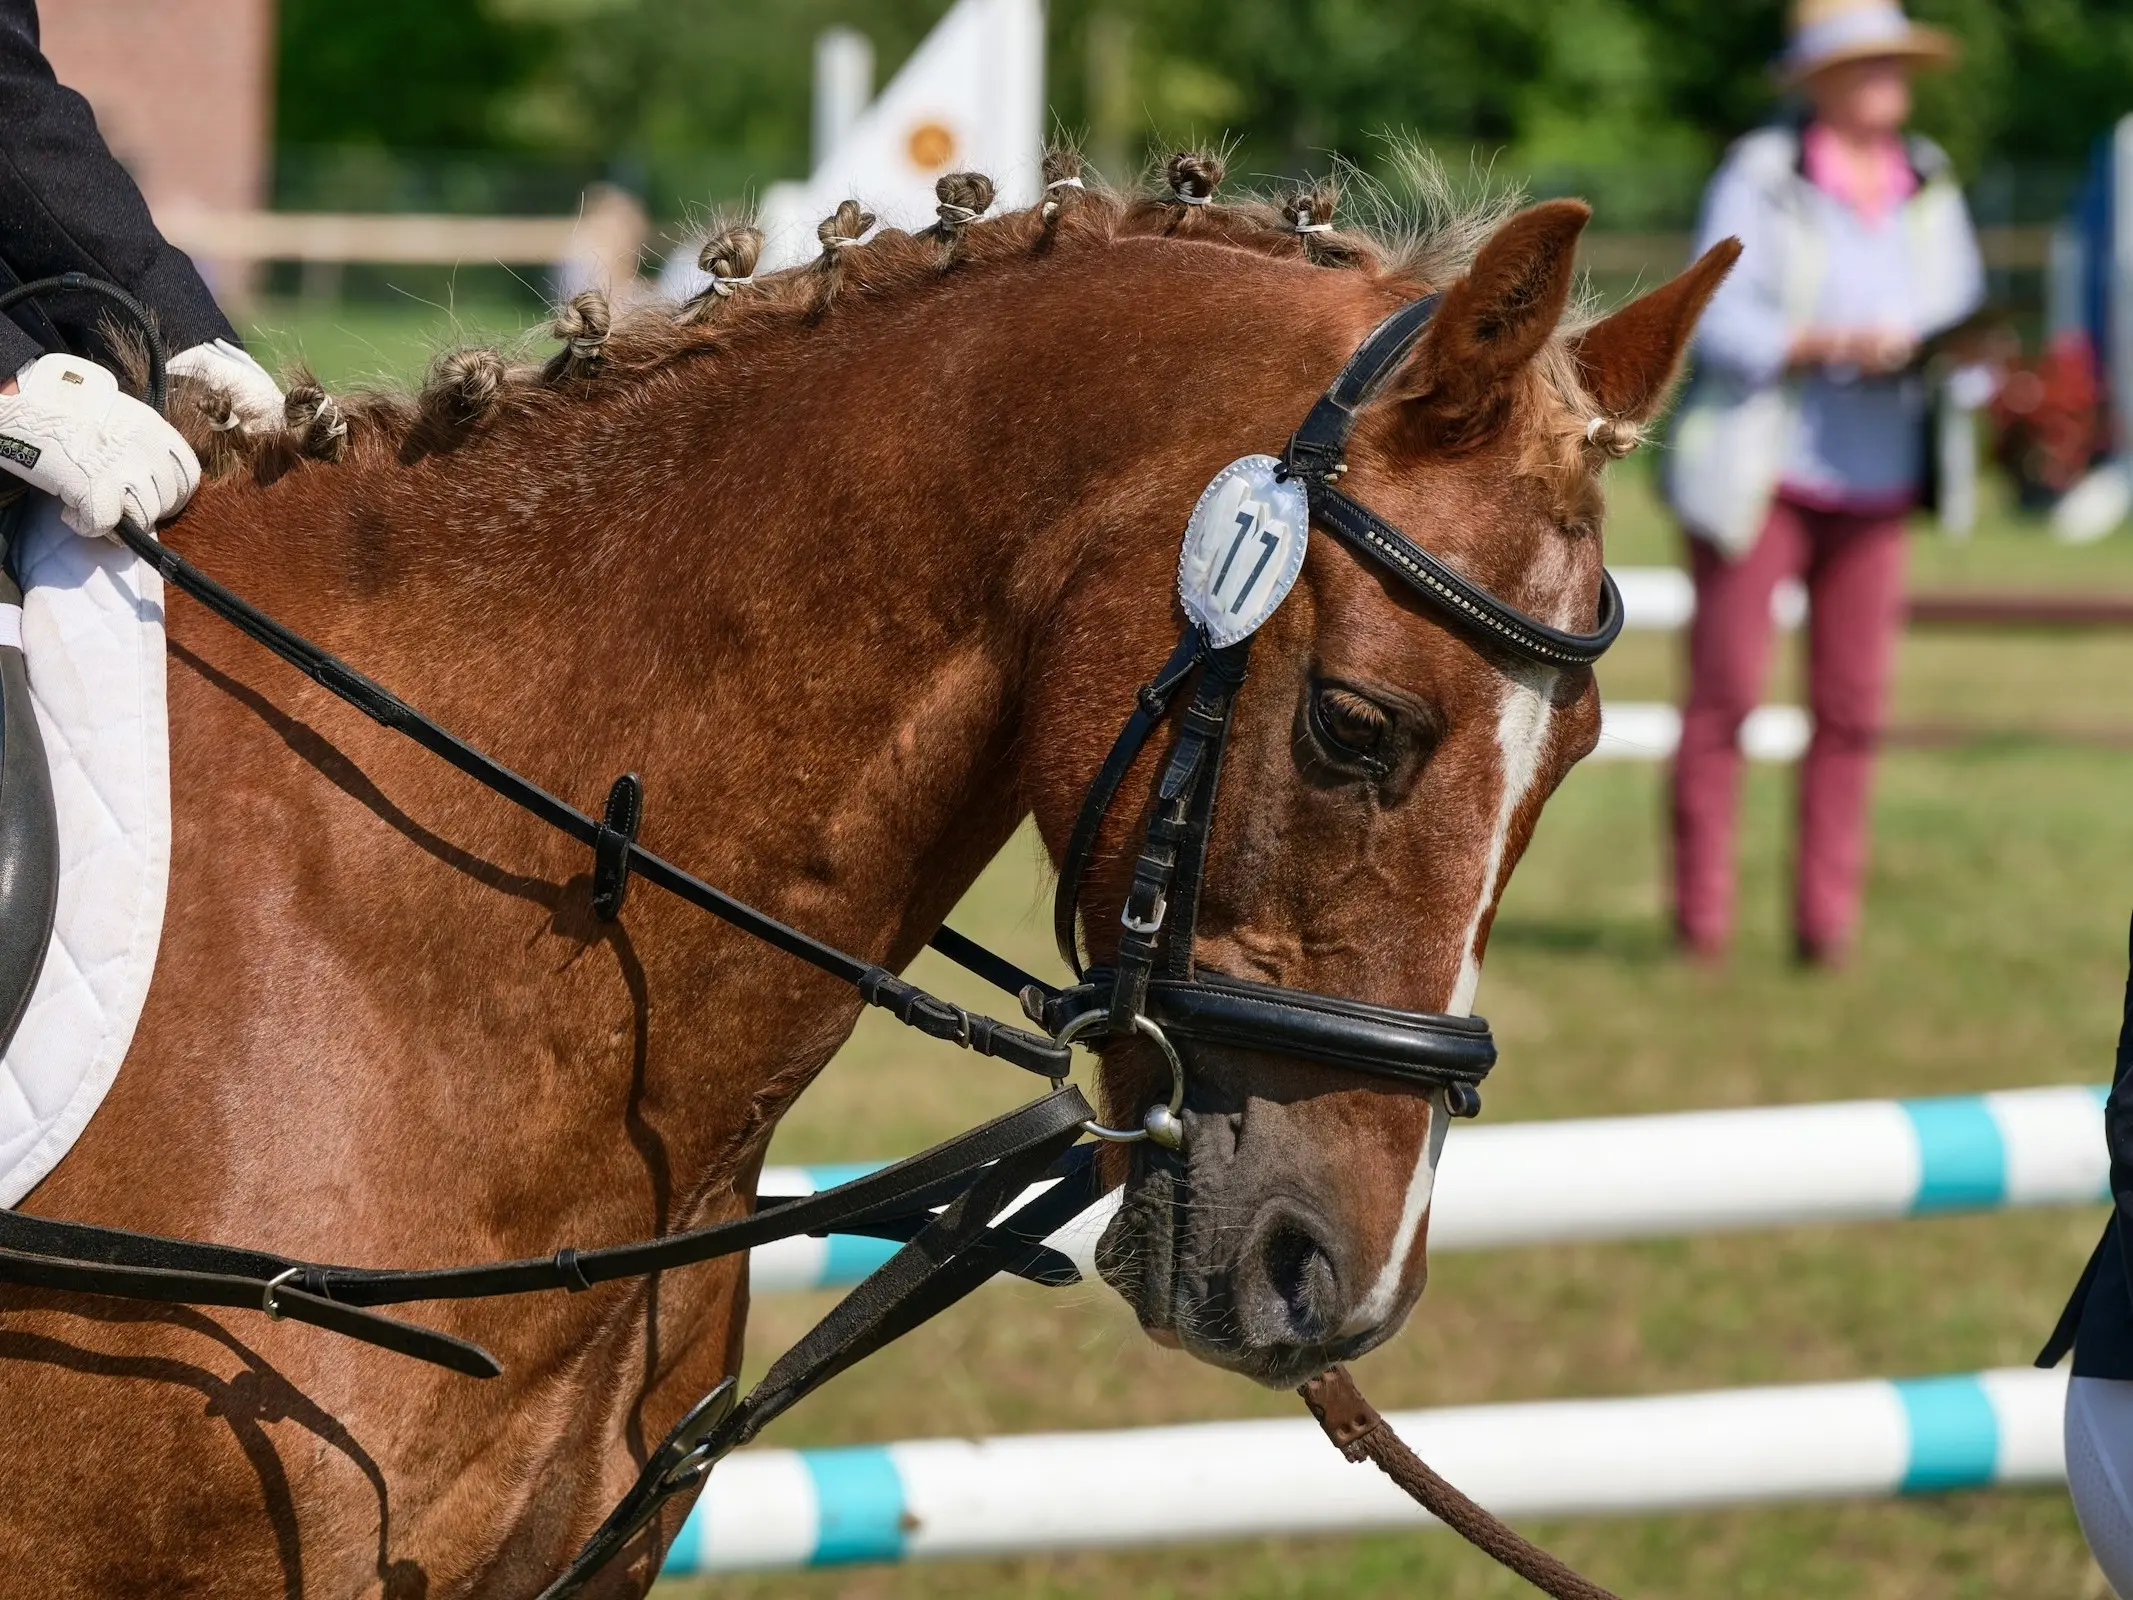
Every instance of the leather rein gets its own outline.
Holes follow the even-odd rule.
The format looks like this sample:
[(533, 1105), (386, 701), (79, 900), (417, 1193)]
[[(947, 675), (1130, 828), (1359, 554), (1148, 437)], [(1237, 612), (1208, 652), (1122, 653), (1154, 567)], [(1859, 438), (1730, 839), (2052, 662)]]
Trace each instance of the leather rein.
[[(262, 1310), (480, 1378), (502, 1370), (481, 1346), (373, 1309), (412, 1302), (568, 1291), (721, 1258), (800, 1234), (854, 1233), (901, 1241), (903, 1246), (785, 1353), (744, 1399), (730, 1377), (692, 1407), (651, 1454), (631, 1489), (538, 1600), (576, 1594), (675, 1496), (695, 1489), (718, 1461), (810, 1391), (1004, 1272), (1052, 1285), (1078, 1281), (1075, 1267), (1043, 1242), (1107, 1192), (1083, 1135), (1176, 1145), (1186, 1067), (1172, 1039), (1243, 1046), (1435, 1087), (1457, 1114), (1473, 1115), (1496, 1049), (1484, 1020), (1400, 1010), (1199, 971), (1191, 958), (1198, 894), (1231, 710), (1244, 679), (1250, 639), (1217, 648), (1193, 626), (1138, 701), (1086, 795), (1062, 872), (1054, 925), (1076, 985), (1061, 991), (945, 925), (928, 942), (948, 958), (1018, 998), (1043, 1035), (966, 1010), (730, 896), (639, 844), (643, 788), (633, 773), (615, 780), (600, 817), (584, 813), (471, 745), (371, 679), (254, 607), (148, 533), (121, 523), (116, 537), (171, 584), (333, 694), (594, 852), (593, 907), (604, 920), (618, 916), (634, 875), (837, 978), (914, 1030), (1052, 1079), (1050, 1094), (871, 1175), (795, 1200), (761, 1200), (751, 1216), (638, 1242), (458, 1267), (401, 1271), (312, 1263), (272, 1253), (0, 1210), (0, 1283), (128, 1299)], [(1407, 585), (1424, 603), (1483, 647), (1548, 667), (1588, 667), (1620, 632), (1623, 605), (1604, 576), (1596, 632), (1566, 634), (1521, 613), (1433, 557), (1337, 487), (1355, 415), (1414, 346), (1438, 303), (1434, 295), (1399, 309), (1367, 337), (1288, 443), (1281, 469), (1305, 489), (1311, 521)], [(1075, 936), (1080, 894), (1106, 812), (1128, 772), (1195, 673), (1199, 679), (1159, 775), (1112, 965), (1084, 968)], [(1099, 1127), (1087, 1099), (1065, 1081), (1075, 1041), (1150, 1037), (1171, 1062), (1174, 1095), (1133, 1131)], [(151, 318), (128, 298), (110, 294), (139, 324), (149, 356), (148, 401), (163, 408), (166, 356)], [(24, 285), (10, 297), (98, 286), (81, 274)]]

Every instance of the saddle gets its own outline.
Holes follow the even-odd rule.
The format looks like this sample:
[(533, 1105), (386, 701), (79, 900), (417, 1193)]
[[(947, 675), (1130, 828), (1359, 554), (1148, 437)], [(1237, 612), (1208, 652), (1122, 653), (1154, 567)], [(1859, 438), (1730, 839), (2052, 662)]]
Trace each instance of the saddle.
[(14, 565), (14, 549), (28, 499), (19, 497), (0, 505), (0, 1052), (4, 1052), (23, 1016), (42, 969), (53, 932), (59, 889), (58, 827), (47, 757), (32, 706), (21, 635), (22, 597)]

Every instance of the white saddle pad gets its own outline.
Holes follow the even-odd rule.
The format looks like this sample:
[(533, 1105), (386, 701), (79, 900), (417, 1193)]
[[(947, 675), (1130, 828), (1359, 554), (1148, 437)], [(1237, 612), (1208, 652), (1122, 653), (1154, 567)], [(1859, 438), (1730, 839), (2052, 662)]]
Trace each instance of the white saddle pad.
[(103, 1099), (129, 1047), (149, 987), (164, 914), (171, 849), (162, 582), (159, 574), (115, 542), (82, 539), (61, 523), (56, 502), (41, 499), (26, 524), (20, 563), (24, 592), (22, 630), (33, 702), (50, 764), (59, 831), (61, 874), (54, 937), (36, 989), (15, 1037), (0, 1060), (0, 1205), (15, 1204), (63, 1158)]

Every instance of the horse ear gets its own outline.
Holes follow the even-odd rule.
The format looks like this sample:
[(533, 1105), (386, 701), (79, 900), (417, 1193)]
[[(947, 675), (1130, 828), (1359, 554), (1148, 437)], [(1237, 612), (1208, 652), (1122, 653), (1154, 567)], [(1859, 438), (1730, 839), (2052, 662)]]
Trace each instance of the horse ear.
[(1711, 247), (1699, 260), (1671, 281), (1626, 305), (1575, 337), (1571, 349), (1602, 416), (1641, 424), (1658, 410), (1673, 380), (1698, 318), (1742, 251), (1740, 240), (1728, 237)]
[(1540, 351), (1562, 318), (1572, 286), (1577, 241), (1591, 215), (1590, 207), (1575, 200), (1557, 200), (1530, 207), (1504, 222), (1480, 248), (1466, 276), (1451, 286), (1399, 385), (1401, 396), (1453, 415), (1470, 412), (1486, 402)]

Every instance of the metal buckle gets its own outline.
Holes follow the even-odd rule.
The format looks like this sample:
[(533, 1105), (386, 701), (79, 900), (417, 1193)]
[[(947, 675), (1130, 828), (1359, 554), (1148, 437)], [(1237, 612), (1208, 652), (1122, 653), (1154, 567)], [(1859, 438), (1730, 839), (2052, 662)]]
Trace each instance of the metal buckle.
[(970, 1048), (972, 1039), (972, 1019), (968, 1010), (951, 1002), (948, 1007), (954, 1014), (957, 1030), (952, 1042), (965, 1049)]
[(734, 1378), (724, 1379), (690, 1411), (666, 1443), (675, 1453), (673, 1463), (658, 1477), (658, 1489), (662, 1498), (682, 1491), (703, 1478), (724, 1452), (712, 1454), (710, 1436), (734, 1410), (739, 1395)]
[(278, 1274), (266, 1283), (262, 1292), (260, 1306), (263, 1313), (271, 1320), (283, 1320), (285, 1315), (276, 1304), (275, 1293), (278, 1288), (303, 1274), (303, 1267), (291, 1267)]
[(1161, 930), (1167, 910), (1167, 896), (1159, 894), (1149, 917), (1145, 920), (1135, 917), (1129, 903), (1121, 912), (1120, 921), (1122, 926), (1129, 931), (1144, 937), (1151, 937)]

